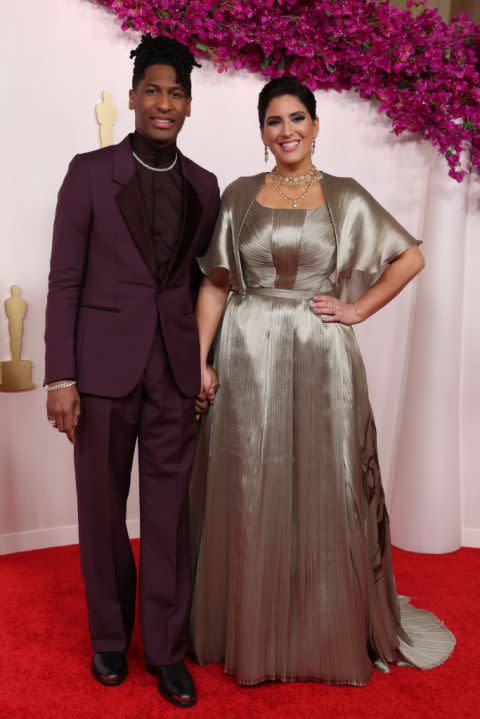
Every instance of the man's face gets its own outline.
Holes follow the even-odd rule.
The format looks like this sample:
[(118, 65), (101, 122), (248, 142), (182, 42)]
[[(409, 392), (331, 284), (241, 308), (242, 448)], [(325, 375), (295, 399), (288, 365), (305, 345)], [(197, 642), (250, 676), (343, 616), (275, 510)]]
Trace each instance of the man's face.
[(139, 83), (135, 90), (130, 90), (129, 99), (129, 107), (135, 111), (135, 126), (137, 131), (150, 140), (167, 145), (173, 144), (187, 117), (191, 115), (191, 101), (182, 85), (177, 82), (175, 69), (171, 65), (159, 64), (153, 64), (146, 69), (144, 77)]

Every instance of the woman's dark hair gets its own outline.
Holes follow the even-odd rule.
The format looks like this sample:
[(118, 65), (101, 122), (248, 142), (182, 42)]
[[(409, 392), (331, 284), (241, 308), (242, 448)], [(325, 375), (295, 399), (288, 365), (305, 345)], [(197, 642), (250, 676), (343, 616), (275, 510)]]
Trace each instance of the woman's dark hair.
[(296, 78), (292, 76), (286, 76), (274, 79), (267, 83), (262, 89), (259, 95), (258, 102), (258, 112), (260, 127), (263, 127), (268, 106), (272, 100), (280, 96), (289, 95), (297, 97), (303, 104), (306, 108), (312, 119), (316, 119), (316, 100), (313, 92)]
[(191, 97), (191, 73), (194, 66), (201, 67), (187, 46), (170, 38), (162, 36), (153, 37), (149, 35), (143, 35), (137, 48), (130, 52), (130, 58), (135, 58), (132, 82), (132, 86), (135, 91), (140, 81), (144, 78), (145, 72), (148, 67), (155, 64), (164, 64), (172, 66), (175, 70), (177, 82), (182, 85), (189, 97)]

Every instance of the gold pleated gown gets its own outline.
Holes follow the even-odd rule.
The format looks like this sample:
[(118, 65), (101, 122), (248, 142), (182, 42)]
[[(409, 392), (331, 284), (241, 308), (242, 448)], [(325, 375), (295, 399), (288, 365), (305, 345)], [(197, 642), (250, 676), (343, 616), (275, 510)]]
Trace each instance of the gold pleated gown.
[[(200, 663), (219, 662), (241, 683), (251, 685), (267, 680), (310, 680), (359, 685), (367, 682), (375, 665), (386, 670), (390, 661), (429, 669), (444, 661), (453, 650), (454, 637), (431, 613), (416, 609), (397, 595), (391, 565), (389, 526), (377, 456), (375, 425), (370, 406), (364, 366), (352, 328), (338, 323), (325, 323), (309, 309), (309, 301), (316, 293), (335, 294), (336, 237), (328, 205), (312, 210), (272, 210), (252, 201), (243, 221), (238, 246), (244, 292), (232, 291), (216, 341), (215, 364), (221, 384), (215, 404), (202, 422), (191, 487), (191, 524), (195, 577), (191, 624), (192, 648)], [(199, 264), (207, 276), (219, 265), (232, 270), (232, 232), (218, 226), (209, 251)], [(387, 250), (391, 259), (414, 241), (403, 238)]]

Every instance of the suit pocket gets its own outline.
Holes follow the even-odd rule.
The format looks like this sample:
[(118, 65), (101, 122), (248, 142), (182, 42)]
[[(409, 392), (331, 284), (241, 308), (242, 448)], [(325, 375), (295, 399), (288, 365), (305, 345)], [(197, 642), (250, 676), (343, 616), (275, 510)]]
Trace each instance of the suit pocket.
[(121, 309), (112, 307), (104, 306), (89, 304), (81, 304), (80, 307), (90, 309), (102, 311), (118, 313), (121, 311), (119, 310)]

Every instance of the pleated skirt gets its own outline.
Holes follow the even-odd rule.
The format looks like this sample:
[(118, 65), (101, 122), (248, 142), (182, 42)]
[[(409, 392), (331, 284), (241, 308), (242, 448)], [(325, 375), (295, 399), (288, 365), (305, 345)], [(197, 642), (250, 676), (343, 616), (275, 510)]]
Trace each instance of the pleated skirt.
[(326, 324), (310, 311), (307, 300), (249, 294), (245, 297), (233, 294), (228, 303), (216, 344), (215, 363), (221, 384), (215, 404), (202, 422), (192, 478), (190, 500), (191, 530), (195, 580), (191, 618), (191, 644), (199, 663), (219, 662), (242, 684), (251, 685), (267, 680), (317, 680), (331, 683), (361, 685), (367, 683), (375, 666), (384, 670), (393, 662), (429, 669), (443, 662), (452, 652), (455, 641), (448, 629), (431, 613), (415, 608), (397, 595), (392, 568), (389, 525), (377, 454), (375, 423), (370, 406), (364, 366), (352, 328), (336, 323)]

